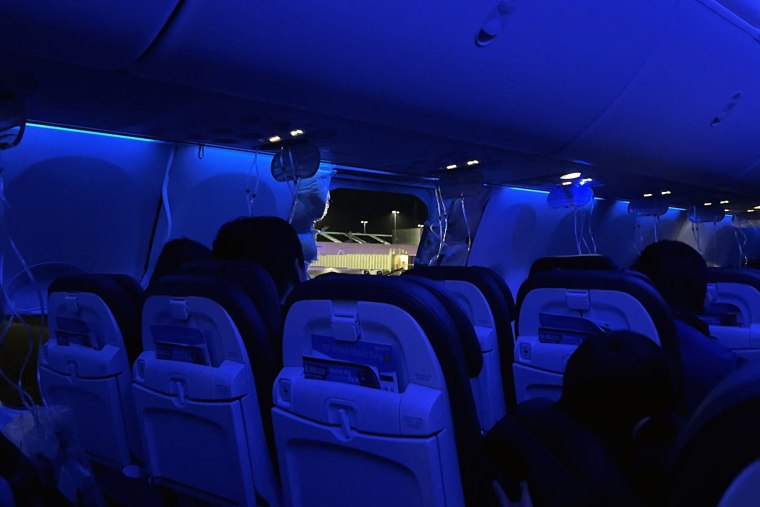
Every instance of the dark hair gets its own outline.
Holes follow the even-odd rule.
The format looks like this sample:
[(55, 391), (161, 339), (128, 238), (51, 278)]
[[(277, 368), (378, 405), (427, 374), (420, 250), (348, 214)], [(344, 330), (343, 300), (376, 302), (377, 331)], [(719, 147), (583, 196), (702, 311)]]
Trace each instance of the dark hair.
[(282, 296), (289, 287), (300, 282), (298, 267), (304, 264), (302, 248), (297, 234), (289, 223), (279, 217), (241, 217), (228, 222), (221, 226), (213, 242), (213, 257), (218, 260), (252, 260), (262, 265), (272, 277), (280, 294)]
[(647, 246), (631, 268), (649, 277), (649, 278), (671, 308), (684, 310), (693, 313), (702, 313), (707, 289), (707, 266), (702, 256), (693, 248), (683, 242), (664, 240)]
[(631, 431), (632, 425), (646, 417), (655, 417), (667, 414), (674, 408), (675, 400), (673, 371), (667, 354), (655, 343), (641, 334), (626, 329), (587, 338), (569, 359), (565, 371), (560, 404), (580, 419), (591, 425), (614, 431)]
[(211, 250), (206, 246), (196, 241), (186, 238), (180, 238), (171, 240), (165, 243), (157, 260), (151, 279), (151, 283), (156, 280), (167, 275), (180, 274), (182, 266), (190, 262), (212, 260), (212, 255)]

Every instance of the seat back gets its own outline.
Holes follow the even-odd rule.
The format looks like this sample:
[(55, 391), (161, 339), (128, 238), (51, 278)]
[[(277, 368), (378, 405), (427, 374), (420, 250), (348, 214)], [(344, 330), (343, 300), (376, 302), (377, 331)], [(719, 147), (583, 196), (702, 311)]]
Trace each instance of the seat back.
[(143, 352), (134, 365), (134, 400), (144, 444), (148, 474), (156, 481), (211, 501), (239, 505), (279, 505), (280, 497), (272, 456), (271, 422), (268, 415), (271, 404), (271, 388), (274, 378), (273, 360), (268, 333), (256, 308), (242, 289), (230, 281), (195, 275), (163, 277), (147, 289), (142, 319)]
[[(665, 349), (673, 360), (677, 378), (681, 378), (680, 355), (672, 316), (665, 302), (650, 283), (638, 273), (619, 271), (582, 271), (556, 270), (542, 272), (528, 278), (519, 289), (517, 303), (516, 339), (514, 373), (518, 402), (539, 396), (557, 400), (561, 394), (562, 376), (568, 359), (585, 337), (611, 330), (629, 329), (651, 338)], [(679, 396), (683, 389), (678, 385)]]
[(512, 326), (515, 314), (514, 299), (505, 282), (492, 270), (482, 267), (434, 266), (418, 266), (406, 273), (439, 281), (465, 311), (475, 328), (483, 357), (483, 370), (479, 377), (476, 392), (476, 402), (481, 413), (480, 407), (488, 407), (486, 411), (489, 415), (487, 429), (505, 415), (507, 407), (515, 406), (514, 383), (511, 368), (514, 357), (514, 340)]
[(237, 284), (253, 302), (267, 331), (275, 362), (275, 370), (279, 371), (281, 366), (282, 318), (281, 307), (276, 286), (272, 278), (263, 266), (253, 261), (241, 260), (214, 260), (186, 264), (183, 268), (184, 273), (214, 277), (231, 281)]
[(541, 272), (556, 270), (591, 271), (614, 271), (618, 269), (612, 260), (606, 256), (593, 254), (581, 255), (551, 256), (536, 259), (531, 266), (529, 276), (535, 275)]
[(131, 394), (131, 365), (139, 350), (139, 307), (140, 289), (136, 281), (123, 275), (79, 274), (59, 278), (51, 283), (48, 293), (48, 303), (50, 338), (43, 346), (39, 366), (41, 391), (47, 403), (69, 407), (76, 425), (80, 441), (91, 458), (106, 465), (121, 468), (140, 460), (141, 451)]
[(756, 367), (760, 367), (760, 271), (748, 269), (708, 268), (708, 303), (701, 318), (709, 324), (711, 333), (724, 347), (731, 349)]
[(454, 324), (441, 302), (423, 287), (401, 277), (377, 277), (357, 275), (333, 275), (308, 281), (294, 290), (289, 299), (284, 331), (284, 367), (276, 380), (273, 417), (282, 482), (287, 505), (295, 507), (332, 505), (393, 506), (446, 506), (483, 505), (488, 489), (480, 472), (480, 431), (469, 381), (470, 369)]
[(760, 425), (760, 373), (745, 367), (729, 376), (714, 389), (702, 403), (680, 434), (674, 450), (674, 457), (666, 483), (670, 486), (666, 505), (697, 507), (718, 505), (722, 498), (729, 505), (756, 505), (758, 496), (754, 496), (751, 504), (738, 502), (749, 487), (756, 489), (757, 484), (747, 484), (746, 479), (758, 475), (756, 462), (760, 459), (760, 440), (757, 429)]

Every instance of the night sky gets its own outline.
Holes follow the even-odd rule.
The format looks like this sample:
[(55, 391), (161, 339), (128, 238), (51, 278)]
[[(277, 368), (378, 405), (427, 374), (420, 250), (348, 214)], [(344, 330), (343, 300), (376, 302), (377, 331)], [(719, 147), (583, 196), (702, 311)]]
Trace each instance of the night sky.
[(328, 213), (324, 220), (317, 222), (315, 227), (319, 229), (329, 226), (328, 231), (343, 232), (363, 232), (363, 227), (360, 220), (368, 220), (367, 233), (391, 234), (393, 229), (393, 221), (392, 210), (398, 210), (397, 225), (398, 229), (413, 228), (427, 220), (427, 209), (422, 201), (411, 195), (362, 190), (344, 189), (336, 189), (330, 191), (330, 205)]

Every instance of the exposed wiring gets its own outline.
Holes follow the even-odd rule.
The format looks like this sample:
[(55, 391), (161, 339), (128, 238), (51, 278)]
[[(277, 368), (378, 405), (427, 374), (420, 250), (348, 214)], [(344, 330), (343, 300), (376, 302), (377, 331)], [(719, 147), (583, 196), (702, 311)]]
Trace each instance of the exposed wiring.
[(691, 228), (692, 230), (693, 236), (695, 240), (698, 252), (701, 254), (703, 253), (702, 250), (701, 239), (700, 235), (699, 224), (697, 223), (692, 222)]
[(197, 158), (200, 160), (202, 160), (205, 156), (205, 145), (201, 143), (198, 144)]

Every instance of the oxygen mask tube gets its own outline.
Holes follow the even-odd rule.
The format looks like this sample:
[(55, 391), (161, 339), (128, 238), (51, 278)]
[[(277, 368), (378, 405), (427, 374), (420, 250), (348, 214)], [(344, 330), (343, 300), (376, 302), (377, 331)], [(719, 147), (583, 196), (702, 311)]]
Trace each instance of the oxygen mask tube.
[(471, 231), (467, 216), (464, 195), (461, 193), (460, 198), (462, 216), (465, 224), (467, 236), (467, 259), (471, 251), (472, 245), (472, 238)]
[[(1, 295), (11, 312), (7, 323), (3, 328), (0, 338), (0, 347), (3, 343), (15, 319), (24, 327), (28, 337), (28, 348), (20, 370), (17, 382), (13, 382), (1, 368), (0, 377), (16, 389), (22, 402), (27, 409), (31, 410), (34, 403), (32, 396), (23, 389), (23, 377), (32, 355), (34, 347), (34, 334), (29, 325), (20, 313), (15, 303), (7, 292), (2, 279), (2, 269), (4, 265), (4, 255), (0, 251), (0, 287)], [(3, 169), (0, 165), (0, 222), (2, 230), (21, 266), (34, 288), (39, 301), (40, 315), (40, 332), (37, 338), (38, 353), (41, 353), (42, 342), (46, 325), (46, 309), (45, 302), (36, 280), (8, 231), (5, 219), (5, 209), (11, 207), (4, 193)], [(37, 372), (37, 380), (39, 385), (39, 371)]]
[[(745, 253), (745, 248), (747, 244), (747, 236), (739, 227), (734, 227), (734, 235), (737, 242), (740, 258), (740, 267), (746, 267), (748, 262), (748, 258)], [(741, 234), (741, 240), (740, 236)]]
[[(247, 175), (245, 192), (246, 194), (246, 200), (248, 216), (252, 216), (252, 209), (254, 201), (256, 198), (259, 190), (260, 182), (260, 176), (258, 162), (258, 151), (255, 151), (252, 163), (249, 167)], [(254, 188), (251, 190), (251, 174), (254, 167), (256, 172), (256, 179)]]
[(427, 264), (432, 265), (440, 259), (446, 240), (448, 225), (448, 215), (445, 206), (445, 202), (443, 198), (440, 184), (436, 186), (435, 192), (438, 215), (439, 239), (439, 246), (436, 254)]
[[(164, 243), (168, 242), (171, 236), (173, 225), (171, 208), (169, 198), (169, 191), (170, 175), (177, 149), (176, 144), (170, 150), (161, 187), (161, 204), (163, 207), (166, 218), (166, 231)], [(144, 274), (140, 283), (144, 289), (150, 283), (151, 268), (149, 265)], [(152, 256), (153, 247), (151, 242), (150, 252), (148, 252), (149, 260)], [(199, 160), (204, 157), (199, 156)], [(201, 145), (199, 145), (199, 151)]]
[(693, 237), (694, 237), (698, 252), (701, 254), (703, 253), (702, 250), (701, 239), (700, 234), (699, 223), (692, 222), (691, 228), (692, 230)]
[[(292, 150), (288, 149), (287, 151), (294, 184), (291, 192), (292, 198), (292, 202), (288, 217), (288, 223), (292, 224), (295, 214), (297, 204), (298, 196), (298, 185), (299, 181), (297, 175), (292, 153)], [(288, 187), (290, 190), (290, 185), (288, 181)], [(284, 146), (282, 149), (285, 150)]]

